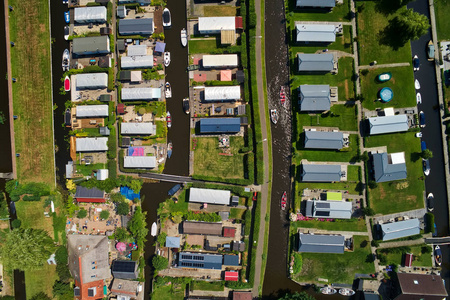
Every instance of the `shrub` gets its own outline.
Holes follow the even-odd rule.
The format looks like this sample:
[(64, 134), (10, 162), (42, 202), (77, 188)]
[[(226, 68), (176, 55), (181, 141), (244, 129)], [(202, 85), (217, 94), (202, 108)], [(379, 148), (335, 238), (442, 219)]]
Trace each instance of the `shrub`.
[(294, 256), (294, 263), (293, 268), (294, 274), (298, 274), (301, 271), (303, 262), (302, 259), (302, 255), (299, 253), (295, 253)]
[(55, 259), (57, 263), (57, 264), (61, 264), (66, 265), (68, 262), (68, 252), (66, 247), (64, 246), (59, 246), (56, 251), (55, 254)]
[(108, 219), (110, 215), (109, 211), (105, 210), (102, 210), (100, 214), (100, 218), (104, 220)]
[(82, 219), (86, 217), (87, 215), (87, 211), (84, 209), (80, 209), (82, 210), (78, 211), (77, 216), (77, 218)]
[(364, 209), (363, 207), (363, 211), (364, 215), (368, 216), (372, 216), (375, 215), (375, 211), (371, 208), (369, 207), (365, 207)]
[(166, 240), (167, 234), (168, 233), (162, 232), (158, 235), (157, 240), (158, 244), (162, 246), (164, 245)]
[(12, 221), (11, 224), (11, 225), (13, 229), (17, 229), (21, 227), (21, 221), (18, 219), (16, 219)]
[(231, 281), (227, 281), (226, 283), (225, 281), (225, 286), (230, 289), (247, 289), (253, 287), (248, 283), (247, 283), (239, 281), (235, 282)]
[(119, 202), (116, 207), (117, 213), (117, 214), (122, 215), (128, 215), (130, 211), (130, 208), (127, 202), (123, 201), (124, 202)]
[(122, 242), (128, 241), (127, 240), (129, 236), (129, 234), (128, 232), (125, 228), (120, 227), (115, 230), (115, 239)]
[(164, 257), (157, 255), (158, 256), (154, 256), (152, 260), (152, 264), (155, 270), (158, 271), (165, 269), (168, 267), (168, 259), (167, 259)]
[(378, 247), (379, 246), (379, 242), (377, 240), (373, 240), (372, 239), (371, 244), (373, 247)]
[(368, 183), (368, 185), (370, 189), (374, 189), (378, 187), (378, 185), (376, 181), (372, 180), (371, 179)]

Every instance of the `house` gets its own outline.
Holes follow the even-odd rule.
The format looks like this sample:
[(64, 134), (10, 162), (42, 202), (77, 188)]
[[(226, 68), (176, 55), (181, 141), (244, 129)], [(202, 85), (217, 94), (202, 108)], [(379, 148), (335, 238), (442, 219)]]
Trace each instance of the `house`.
[(326, 54), (313, 54), (297, 53), (298, 68), (298, 72), (320, 72), (324, 73), (333, 71), (335, 64), (334, 58), (333, 54), (328, 53)]
[(336, 0), (296, 0), (296, 4), (297, 8), (326, 8), (331, 9), (336, 6)]
[(143, 44), (145, 45), (128, 45), (127, 48), (127, 56), (131, 56), (129, 57), (136, 56), (146, 56), (147, 54), (147, 45)]
[(345, 237), (341, 235), (336, 235), (314, 234), (309, 234), (299, 233), (299, 239), (298, 252), (317, 253), (327, 253), (340, 254), (344, 253), (344, 247)]
[(127, 10), (125, 6), (122, 5), (117, 7), (117, 17), (121, 19), (125, 18), (127, 15)]
[(121, 63), (121, 67), (122, 69), (143, 68), (143, 69), (148, 68), (153, 68), (153, 56), (151, 55), (148, 55), (144, 56), (123, 56), (120, 61)]
[(232, 68), (237, 67), (239, 66), (238, 59), (238, 55), (236, 54), (221, 54), (219, 55), (203, 55), (202, 62), (203, 67), (206, 68)]
[(81, 186), (77, 186), (75, 196), (75, 198), (77, 202), (96, 203), (103, 203), (106, 201), (105, 198), (105, 192), (96, 188), (88, 188)]
[(199, 128), (201, 134), (209, 134), (230, 133), (235, 133), (240, 132), (241, 124), (240, 118), (202, 118), (199, 122)]
[(74, 298), (79, 300), (83, 299), (100, 299), (104, 298), (103, 287), (105, 284), (105, 280), (110, 278), (111, 274), (109, 264), (109, 245), (107, 236), (89, 235), (79, 235), (76, 234), (67, 236), (68, 258), (68, 266), (71, 274), (74, 279)]
[(209, 87), (205, 87), (204, 94), (204, 100), (207, 101), (235, 101), (240, 99), (241, 97), (241, 90), (240, 86), (213, 86)]
[(448, 295), (443, 279), (439, 275), (431, 274), (400, 273), (397, 273), (398, 286), (397, 290), (399, 294), (394, 300), (418, 300), (422, 299), (431, 300), (440, 300), (445, 299)]
[(344, 136), (342, 132), (337, 132), (315, 131), (305, 131), (305, 138), (304, 147), (307, 149), (334, 149), (339, 150), (344, 147)]
[(121, 93), (121, 99), (124, 101), (141, 101), (156, 100), (160, 98), (161, 98), (161, 88), (122, 88)]
[(179, 252), (181, 253), (178, 256), (178, 268), (185, 268), (208, 269), (213, 269), (220, 270), (222, 267), (222, 259), (223, 261), (222, 255), (202, 253)]
[(305, 212), (307, 217), (328, 218), (346, 219), (350, 219), (352, 214), (352, 203), (344, 201), (326, 201), (310, 200), (306, 200), (306, 208)]
[(420, 223), (419, 219), (407, 219), (409, 220), (397, 221), (399, 222), (385, 223), (380, 225), (382, 240), (384, 241), (402, 238), (414, 235), (420, 234)]
[(239, 266), (239, 256), (237, 255), (231, 255), (225, 254), (223, 257), (223, 265), (226, 266)]
[(109, 36), (95, 36), (91, 37), (75, 38), (72, 41), (72, 53), (79, 56), (87, 55), (106, 54), (110, 53), (110, 43)]
[(374, 117), (368, 118), (369, 125), (370, 129), (370, 135), (390, 133), (397, 132), (403, 132), (408, 131), (409, 127), (407, 115), (389, 115), (391, 116), (386, 116)]
[(252, 292), (250, 291), (246, 292), (240, 291), (233, 291), (232, 294), (233, 295), (232, 299), (235, 300), (251, 300), (253, 299)]
[(224, 280), (227, 281), (239, 281), (239, 272), (237, 271), (225, 271), (224, 274)]
[(95, 137), (91, 138), (76, 138), (76, 152), (101, 152), (106, 151), (108, 150), (107, 141), (108, 143), (108, 138), (104, 137)]
[(125, 71), (120, 71), (119, 76), (119, 80), (122, 81), (128, 81), (132, 83), (137, 83), (142, 81), (142, 71), (135, 71), (123, 70)]
[(207, 34), (219, 34), (223, 30), (229, 30), (236, 31), (236, 17), (229, 16), (231, 17), (198, 17), (198, 30), (202, 35)]
[(152, 35), (154, 31), (154, 23), (153, 18), (141, 18), (139, 19), (120, 19), (119, 22), (119, 34), (122, 35)]
[(373, 160), (374, 176), (376, 182), (384, 182), (405, 179), (407, 178), (407, 170), (405, 160), (405, 152), (393, 153), (389, 154), (385, 152), (383, 153), (377, 153), (372, 155)]
[(172, 248), (180, 248), (180, 237), (175, 237), (167, 236), (166, 239), (165, 243), (165, 247)]
[(117, 50), (122, 53), (123, 52), (125, 51), (125, 39), (118, 39), (117, 42)]
[(233, 227), (223, 227), (223, 237), (230, 237), (234, 238), (236, 233), (236, 229)]
[(336, 25), (320, 24), (308, 24), (304, 23), (302, 24), (296, 24), (296, 41), (302, 43), (330, 43), (335, 42), (336, 38)]
[(108, 117), (109, 113), (108, 109), (108, 105), (78, 105), (80, 106), (76, 106), (76, 118), (94, 118), (101, 117), (99, 118)]
[(341, 167), (340, 165), (314, 164), (302, 164), (302, 171), (301, 176), (303, 182), (339, 182), (341, 178), (342, 174)]
[(124, 156), (124, 168), (130, 168), (147, 169), (151, 169), (156, 167), (156, 157), (154, 156)]
[(222, 234), (222, 223), (201, 222), (193, 221), (184, 221), (182, 226), (183, 228), (183, 234), (191, 234), (206, 235), (210, 235), (221, 236)]
[(114, 278), (125, 279), (137, 279), (139, 274), (138, 269), (138, 264), (136, 261), (128, 260), (115, 260), (114, 262), (113, 260), (112, 268), (111, 268)]
[(89, 6), (87, 7), (75, 7), (74, 10), (74, 22), (77, 23), (105, 23), (107, 20), (107, 8), (104, 6)]
[(135, 299), (139, 293), (143, 290), (142, 284), (140, 282), (115, 278), (112, 283), (111, 289), (111, 293), (113, 296), (117, 296), (117, 300), (124, 300)]
[(96, 89), (102, 89), (107, 88), (108, 84), (108, 74), (106, 73), (86, 73), (82, 74), (78, 74), (71, 77), (75, 77), (76, 87), (77, 90)]
[(329, 110), (331, 106), (331, 102), (330, 87), (329, 85), (300, 85), (298, 89), (299, 93), (299, 103), (301, 111), (325, 111)]
[(189, 202), (194, 203), (202, 203), (221, 205), (230, 205), (230, 200), (231, 192), (226, 190), (211, 189), (195, 188), (189, 188)]
[(156, 132), (156, 125), (155, 125), (151, 122), (144, 122), (140, 123), (121, 123), (121, 134), (124, 135), (144, 135), (148, 136), (149, 135), (154, 135)]

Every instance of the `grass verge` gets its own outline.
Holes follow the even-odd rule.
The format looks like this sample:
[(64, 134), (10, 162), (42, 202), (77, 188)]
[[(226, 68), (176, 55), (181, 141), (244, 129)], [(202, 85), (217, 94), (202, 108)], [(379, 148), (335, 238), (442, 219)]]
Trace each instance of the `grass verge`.
[(434, 7), (436, 19), (436, 28), (439, 41), (440, 40), (449, 40), (450, 38), (450, 18), (447, 17), (450, 15), (450, 0), (440, 0), (438, 1), (434, 1)]

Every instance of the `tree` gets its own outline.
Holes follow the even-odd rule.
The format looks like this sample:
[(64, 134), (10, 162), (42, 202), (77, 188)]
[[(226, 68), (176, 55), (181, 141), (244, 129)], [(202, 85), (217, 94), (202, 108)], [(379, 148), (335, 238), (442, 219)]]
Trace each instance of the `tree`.
[(72, 192), (76, 190), (76, 185), (73, 181), (73, 180), (68, 179), (67, 181), (66, 179), (66, 187), (68, 191)]
[(401, 33), (401, 37), (405, 41), (410, 40), (414, 40), (419, 39), (422, 35), (426, 34), (430, 26), (428, 18), (426, 16), (416, 12), (412, 9), (408, 9), (403, 12), (395, 18), (394, 22), (398, 28), (398, 32)]
[(365, 207), (364, 209), (363, 207), (363, 212), (365, 216), (371, 216), (375, 215), (375, 211), (370, 207)]
[(73, 297), (73, 290), (70, 286), (70, 283), (68, 283), (60, 281), (55, 281), (54, 285), (53, 286), (53, 296), (62, 296), (71, 295), (72, 299)]
[[(40, 292), (36, 294), (32, 297), (31, 296), (31, 300), (51, 300), (51, 299), (48, 295), (43, 292)], [(4, 297), (1, 299), (5, 299)]]
[(142, 187), (143, 183), (141, 180), (131, 180), (129, 188), (130, 187), (135, 193), (139, 193)]
[(429, 159), (433, 157), (433, 154), (431, 150), (430, 149), (426, 149), (421, 152), (421, 157), (424, 159)]
[(125, 202), (125, 198), (122, 194), (118, 193), (114, 193), (110, 195), (110, 200), (115, 203)]
[(102, 210), (100, 214), (100, 218), (104, 220), (107, 220), (108, 219), (110, 215), (109, 211), (105, 210)]
[(66, 247), (64, 246), (59, 246), (56, 251), (55, 254), (55, 259), (57, 263), (57, 264), (61, 264), (66, 265), (68, 262), (68, 252)]
[(360, 157), (362, 161), (367, 162), (369, 160), (369, 156), (367, 151), (363, 151), (365, 152), (360, 156), (362, 157)]
[(285, 296), (279, 298), (279, 300), (312, 300), (316, 299), (312, 296), (311, 296), (304, 292), (299, 293), (297, 292), (293, 293), (295, 294), (290, 294), (288, 293), (284, 295)]
[(128, 215), (130, 211), (130, 208), (127, 202), (118, 202), (116, 206), (117, 214), (122, 215)]
[(376, 181), (372, 180), (371, 179), (368, 183), (368, 185), (370, 189), (374, 189), (377, 188), (378, 185)]
[(40, 268), (47, 260), (54, 251), (55, 247), (52, 238), (43, 230), (29, 228), (31, 229), (17, 229), (7, 233), (5, 240), (0, 249), (0, 256), (3, 263), (8, 269), (18, 269), (23, 271), (28, 270), (34, 270)]
[(81, 209), (77, 214), (77, 218), (82, 219), (86, 217), (87, 215), (87, 211), (85, 209)]
[(127, 240), (129, 236), (129, 234), (128, 232), (125, 228), (120, 227), (115, 230), (115, 239), (122, 242), (128, 241)]
[(136, 239), (141, 241), (145, 241), (145, 237), (147, 236), (148, 232), (146, 221), (145, 219), (146, 217), (146, 212), (142, 212), (142, 211), (141, 207), (137, 207), (133, 216), (129, 222), (128, 224), (128, 228), (132, 234)]
[(165, 257), (157, 255), (158, 256), (154, 256), (152, 260), (152, 264), (155, 270), (158, 271), (165, 269), (168, 267), (168, 259), (165, 258)]
[(12, 228), (15, 229), (20, 228), (21, 226), (21, 220), (17, 219), (16, 219), (12, 221), (11, 224)]
[(172, 221), (176, 224), (178, 224), (182, 222), (183, 213), (181, 212), (173, 212), (172, 214), (171, 212), (171, 217)]

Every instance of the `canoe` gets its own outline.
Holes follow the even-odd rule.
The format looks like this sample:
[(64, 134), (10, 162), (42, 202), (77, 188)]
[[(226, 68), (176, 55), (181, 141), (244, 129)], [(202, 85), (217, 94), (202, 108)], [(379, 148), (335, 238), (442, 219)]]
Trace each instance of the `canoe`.
[(71, 85), (70, 80), (68, 76), (66, 76), (64, 82), (64, 89), (66, 92), (70, 91), (70, 87)]
[(156, 222), (153, 222), (152, 226), (151, 227), (151, 236), (155, 237), (157, 234), (157, 226)]

